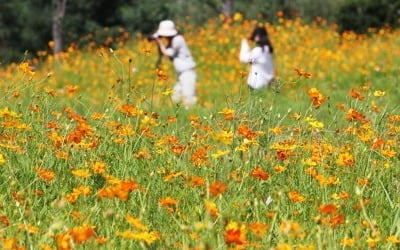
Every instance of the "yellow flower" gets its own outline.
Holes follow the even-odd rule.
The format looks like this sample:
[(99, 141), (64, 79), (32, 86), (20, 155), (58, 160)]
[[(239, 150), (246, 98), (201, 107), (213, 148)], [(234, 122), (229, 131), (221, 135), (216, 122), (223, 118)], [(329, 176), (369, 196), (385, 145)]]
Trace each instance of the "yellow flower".
[(385, 240), (389, 243), (398, 243), (396, 244), (400, 243), (400, 239), (393, 235), (390, 236)]
[(397, 153), (396, 152), (396, 151), (388, 149), (387, 150), (383, 149), (381, 151), (382, 156), (383, 155), (389, 157), (395, 157)]
[(137, 229), (141, 231), (147, 231), (148, 229), (148, 227), (142, 224), (140, 220), (140, 219), (132, 217), (130, 214), (127, 214), (125, 218), (126, 218), (127, 222), (129, 223)]
[(18, 114), (14, 112), (9, 110), (8, 107), (4, 107), (6, 108), (0, 109), (0, 118), (18, 118), (22, 116), (23, 115), (18, 115)]
[(223, 144), (230, 145), (233, 141), (233, 132), (231, 131), (224, 130), (219, 133), (220, 134), (215, 134), (214, 137), (217, 140), (223, 143)]
[(308, 122), (311, 127), (316, 128), (323, 128), (324, 126), (324, 124), (311, 117), (306, 117), (306, 121)]
[(275, 166), (274, 169), (275, 174), (276, 173), (280, 173), (286, 170), (287, 168), (283, 166)]
[(355, 163), (353, 155), (348, 152), (343, 152), (345, 153), (340, 154), (336, 162), (338, 165), (345, 166), (354, 166)]
[(378, 90), (376, 91), (374, 91), (373, 95), (376, 97), (381, 97), (385, 95), (386, 93), (386, 92)]
[(368, 238), (366, 241), (368, 244), (370, 248), (375, 248), (377, 244), (380, 240), (379, 238)]
[(34, 234), (38, 233), (39, 229), (36, 227), (30, 224), (24, 225), (25, 224), (21, 224), (20, 226), (19, 224), (19, 229), (21, 229), (27, 231), (29, 233)]
[(2, 165), (6, 163), (6, 161), (3, 155), (1, 153), (0, 156), (0, 165)]
[(78, 177), (87, 178), (91, 176), (90, 172), (88, 170), (78, 169), (76, 170), (72, 170), (71, 172), (74, 176)]
[(95, 162), (93, 166), (92, 167), (93, 172), (97, 174), (98, 174), (102, 173), (106, 171), (106, 164), (103, 162)]
[(25, 74), (29, 74), (31, 76), (35, 75), (35, 72), (32, 71), (30, 66), (29, 63), (25, 62), (24, 62), (19, 65), (19, 69)]
[(277, 250), (292, 250), (293, 248), (290, 244), (284, 243), (278, 243), (274, 249)]
[(222, 111), (221, 111), (217, 113), (222, 114), (224, 115), (224, 119), (227, 120), (232, 120), (235, 116), (235, 110), (229, 109), (227, 108), (223, 108)]
[(214, 217), (218, 217), (220, 215), (218, 209), (216, 205), (213, 201), (209, 200), (204, 200), (205, 204), (204, 206), (206, 211), (211, 215)]
[(221, 151), (223, 150), (218, 150), (217, 152), (211, 155), (212, 157), (216, 159), (217, 158), (219, 158), (225, 155), (229, 154), (230, 151), (229, 150)]
[(343, 238), (340, 243), (341, 246), (348, 246), (350, 247), (354, 245), (355, 241), (355, 239), (353, 238)]
[(162, 91), (162, 95), (167, 96), (168, 96), (174, 91), (170, 88), (167, 88), (163, 93)]
[(150, 244), (160, 239), (160, 235), (156, 231), (148, 232), (135, 232), (128, 230), (124, 232), (117, 232), (117, 235), (122, 237), (123, 238), (127, 239), (143, 241), (147, 243), (148, 244)]
[(251, 231), (256, 235), (261, 238), (263, 238), (268, 228), (268, 225), (264, 223), (250, 223), (248, 226)]
[(239, 22), (243, 20), (243, 15), (241, 13), (237, 12), (233, 15), (233, 20), (237, 22)]

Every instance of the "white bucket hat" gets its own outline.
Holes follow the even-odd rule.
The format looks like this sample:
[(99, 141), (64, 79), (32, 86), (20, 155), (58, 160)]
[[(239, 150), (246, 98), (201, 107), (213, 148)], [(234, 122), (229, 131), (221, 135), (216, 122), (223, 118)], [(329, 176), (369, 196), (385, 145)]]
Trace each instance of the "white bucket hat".
[(165, 20), (160, 22), (159, 27), (156, 33), (159, 36), (165, 36), (167, 37), (176, 35), (178, 32), (175, 28), (173, 21), (169, 20)]

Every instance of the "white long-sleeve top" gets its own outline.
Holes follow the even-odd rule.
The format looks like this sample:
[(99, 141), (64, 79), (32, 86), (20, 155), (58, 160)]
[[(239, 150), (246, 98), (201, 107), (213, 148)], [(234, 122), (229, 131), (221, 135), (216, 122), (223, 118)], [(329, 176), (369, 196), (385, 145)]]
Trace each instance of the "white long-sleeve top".
[(240, 61), (244, 63), (251, 63), (251, 69), (249, 74), (247, 83), (254, 89), (258, 89), (269, 84), (269, 83), (274, 77), (273, 59), (270, 50), (269, 46), (265, 45), (264, 48), (257, 46), (251, 50), (248, 44), (246, 39), (243, 39), (241, 43), (240, 57)]
[(182, 35), (178, 35), (174, 37), (173, 36), (171, 43), (171, 47), (167, 48), (166, 51), (168, 56), (172, 58), (174, 67), (176, 71), (176, 72), (180, 73), (189, 69), (193, 69), (196, 65), (191, 54), (189, 49)]

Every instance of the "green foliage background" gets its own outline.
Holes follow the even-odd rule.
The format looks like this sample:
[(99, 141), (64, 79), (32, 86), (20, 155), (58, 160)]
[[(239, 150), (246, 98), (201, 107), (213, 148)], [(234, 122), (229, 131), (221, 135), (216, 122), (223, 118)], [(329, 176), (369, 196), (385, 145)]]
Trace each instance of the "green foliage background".
[[(195, 25), (202, 25), (209, 18), (217, 17), (221, 12), (222, 0), (125, 0), (87, 0), (83, 1), (69, 0), (63, 24), (64, 44), (65, 48), (72, 43), (79, 45), (85, 45), (88, 41), (93, 40), (98, 43), (104, 43), (105, 37), (118, 35), (122, 27), (131, 33), (139, 32), (148, 34), (154, 30), (160, 20), (167, 18), (191, 23)], [(357, 32), (366, 32), (368, 27), (379, 27), (386, 24), (394, 26), (399, 25), (400, 9), (400, 0), (337, 0), (333, 1), (319, 0), (234, 0), (234, 7), (233, 12), (241, 12), (246, 18), (275, 23), (277, 19), (276, 12), (282, 10), (286, 18), (300, 17), (307, 21), (312, 20), (319, 16), (331, 22), (338, 23), (342, 31), (347, 30), (353, 30)], [(46, 50), (48, 41), (52, 40), (52, 1), (44, 0), (11, 0), (0, 2), (0, 63), (6, 63), (24, 60), (24, 51), (30, 51), (33, 56), (37, 50)]]

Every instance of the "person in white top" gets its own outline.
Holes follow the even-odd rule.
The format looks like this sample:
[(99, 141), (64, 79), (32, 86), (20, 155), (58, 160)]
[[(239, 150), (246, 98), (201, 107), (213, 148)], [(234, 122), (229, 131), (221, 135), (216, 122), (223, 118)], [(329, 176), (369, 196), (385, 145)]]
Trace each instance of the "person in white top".
[(251, 64), (251, 69), (249, 73), (247, 83), (251, 89), (259, 89), (268, 85), (272, 81), (274, 77), (273, 54), (273, 47), (270, 41), (267, 31), (265, 27), (257, 26), (252, 33), (250, 40), (254, 41), (258, 45), (251, 50), (246, 38), (241, 41), (240, 59), (241, 62)]
[[(177, 74), (177, 82), (173, 89), (172, 100), (175, 102), (182, 102), (186, 108), (187, 108), (196, 103), (197, 99), (196, 94), (196, 81), (197, 75), (195, 69), (196, 65), (189, 49), (183, 36), (179, 34), (172, 20), (165, 20), (160, 22), (158, 30), (153, 36), (157, 42), (160, 52), (172, 60), (174, 68)], [(168, 45), (164, 45), (160, 38), (166, 38)]]

